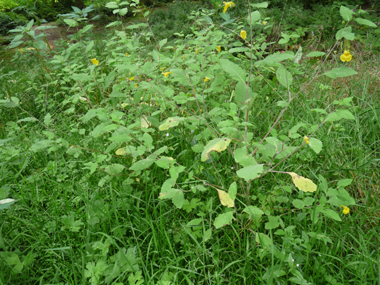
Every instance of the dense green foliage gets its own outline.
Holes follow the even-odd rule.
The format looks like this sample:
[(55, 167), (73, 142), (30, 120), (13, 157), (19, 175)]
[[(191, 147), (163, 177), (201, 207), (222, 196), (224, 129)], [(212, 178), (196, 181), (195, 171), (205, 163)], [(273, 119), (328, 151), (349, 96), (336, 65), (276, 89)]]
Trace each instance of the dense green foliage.
[[(379, 214), (380, 97), (377, 66), (380, 61), (373, 43), (378, 21), (373, 15), (354, 13), (350, 7), (340, 6), (335, 17), (336, 32), (317, 39), (301, 35), (311, 26), (291, 27), (290, 17), (281, 25), (275, 18), (286, 10), (266, 9), (267, 3), (250, 6), (251, 14), (237, 5), (226, 9), (217, 1), (211, 1), (216, 8), (200, 9), (187, 3), (176, 3), (163, 12), (141, 11), (139, 21), (127, 24), (122, 21), (129, 11), (138, 7), (113, 3), (107, 5), (119, 18), (107, 26), (105, 32), (98, 34), (79, 10), (74, 9), (64, 22), (78, 31), (70, 40), (57, 43), (54, 51), (46, 47), (43, 34), (36, 34), (32, 22), (13, 31), (16, 36), (10, 46), (14, 51), (13, 58), (0, 67), (0, 284), (332, 284), (376, 284), (379, 280)], [(363, 25), (368, 33), (361, 37)]]

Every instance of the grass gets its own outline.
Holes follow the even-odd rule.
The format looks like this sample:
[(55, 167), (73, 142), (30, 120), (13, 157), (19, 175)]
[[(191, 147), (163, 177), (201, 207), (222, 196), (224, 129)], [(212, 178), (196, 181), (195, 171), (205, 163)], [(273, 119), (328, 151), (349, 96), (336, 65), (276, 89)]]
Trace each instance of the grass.
[[(359, 74), (334, 80), (325, 76), (319, 76), (309, 83), (321, 61), (303, 59), (300, 66), (283, 63), (288, 69), (297, 68), (304, 74), (293, 74), (292, 93), (300, 92), (268, 137), (282, 139), (298, 122), (306, 125), (299, 134), (307, 134), (325, 118), (321, 109), (331, 112), (340, 108), (350, 111), (356, 119), (325, 123), (313, 136), (323, 142), (322, 152), (317, 153), (305, 145), (275, 170), (285, 172), (295, 172), (314, 181), (318, 186), (317, 194), (301, 192), (294, 187), (288, 173), (270, 173), (248, 185), (236, 172), (242, 167), (228, 150), (210, 155), (212, 159), (202, 163), (197, 145), (209, 142), (213, 137), (210, 131), (197, 121), (187, 121), (161, 132), (157, 128), (169, 117), (192, 115), (203, 117), (213, 131), (222, 132), (222, 127), (233, 127), (233, 117), (243, 119), (244, 109), (231, 117), (214, 108), (232, 111), (231, 96), (237, 82), (218, 66), (220, 58), (235, 60), (227, 53), (216, 53), (214, 45), (223, 38), (213, 30), (187, 39), (173, 38), (159, 50), (159, 62), (153, 52), (154, 40), (147, 40), (147, 30), (140, 29), (130, 35), (102, 34), (88, 34), (83, 43), (84, 51), (92, 39), (96, 46), (84, 53), (82, 48), (65, 54), (67, 47), (63, 46), (54, 58), (45, 57), (51, 79), (42, 65), (29, 54), (18, 54), (19, 59), (2, 66), (0, 81), (0, 100), (15, 96), (22, 104), (11, 107), (2, 101), (0, 117), (0, 197), (17, 199), (9, 208), (0, 210), (0, 284), (380, 284), (379, 221), (379, 121), (380, 97), (375, 54), (371, 60), (356, 58), (348, 64)], [(268, 131), (282, 109), (276, 102), (287, 100), (286, 89), (279, 84), (273, 71), (254, 69), (252, 83), (258, 95), (250, 109), (249, 120), (253, 143), (258, 143)], [(350, 208), (350, 215), (343, 215), (338, 207), (330, 207), (343, 221), (337, 221), (319, 213), (318, 219), (312, 218), (338, 183), (347, 183), (345, 188), (356, 201)], [(178, 164), (166, 169), (153, 164), (139, 172), (130, 168), (162, 147), (168, 147), (164, 156), (175, 158)], [(192, 96), (192, 87), (177, 79), (174, 69), (185, 65), (191, 80), (200, 75), (195, 92), (207, 98), (200, 112)], [(234, 209), (228, 209), (221, 204), (215, 187), (227, 189), (234, 181), (239, 186)], [(179, 208), (175, 206), (175, 199), (164, 199), (165, 183), (177, 176), (175, 186), (185, 193), (186, 203)], [(216, 228), (215, 219), (232, 211), (235, 219), (225, 227)], [(323, 66), (325, 72), (341, 65), (337, 54)], [(242, 211), (250, 203), (266, 214), (250, 216)], [(226, 51), (236, 42), (236, 38), (226, 36), (222, 45)], [(130, 131), (128, 141), (109, 140), (123, 134), (124, 128)], [(73, 73), (93, 75), (97, 80), (83, 78), (73, 81)], [(249, 69), (250, 61), (243, 57), (234, 62)], [(174, 72), (166, 78), (160, 73), (163, 67)], [(148, 129), (141, 129), (145, 115), (151, 125)], [(97, 116), (86, 120), (89, 110), (97, 110)], [(101, 62), (94, 70), (90, 63), (93, 57)], [(124, 146), (128, 154), (120, 155), (115, 152)], [(113, 97), (116, 91), (124, 92), (127, 97)], [(304, 202), (305, 207), (294, 207), (297, 200)], [(234, 143), (229, 148), (233, 151), (242, 146)], [(271, 227), (271, 217), (276, 218), (277, 226)], [(156, 85), (154, 91), (146, 87), (150, 82)], [(265, 152), (260, 150), (258, 158), (265, 159)], [(101, 124), (105, 124), (109, 130), (101, 132)], [(203, 76), (210, 76), (211, 80), (204, 83)], [(299, 146), (296, 137), (290, 144)], [(116, 164), (125, 167), (118, 173)], [(119, 70), (112, 80), (112, 70)], [(5, 76), (12, 70), (18, 71), (10, 76)], [(263, 143), (269, 153), (271, 145)], [(282, 161), (274, 156), (274, 164)], [(59, 55), (67, 57), (61, 63)]]

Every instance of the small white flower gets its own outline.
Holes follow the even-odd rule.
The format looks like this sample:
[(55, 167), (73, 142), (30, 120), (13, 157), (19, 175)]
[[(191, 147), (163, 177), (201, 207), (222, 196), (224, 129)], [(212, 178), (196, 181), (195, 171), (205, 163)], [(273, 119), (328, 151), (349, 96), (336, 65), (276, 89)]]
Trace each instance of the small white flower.
[(166, 133), (167, 138), (169, 135), (169, 133)]
[(235, 167), (231, 167), (232, 171), (234, 168)]
[(297, 267), (299, 267), (299, 264), (297, 264)]

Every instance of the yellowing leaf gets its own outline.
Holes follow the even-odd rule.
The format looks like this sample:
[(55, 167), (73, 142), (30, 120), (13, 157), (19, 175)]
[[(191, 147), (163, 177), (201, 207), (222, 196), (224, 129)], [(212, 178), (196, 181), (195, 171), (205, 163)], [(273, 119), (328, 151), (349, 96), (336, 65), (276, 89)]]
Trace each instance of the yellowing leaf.
[(160, 131), (167, 130), (172, 127), (178, 126), (180, 122), (184, 120), (184, 118), (178, 117), (169, 117), (164, 123), (159, 126), (159, 129)]
[(124, 155), (126, 153), (125, 148), (126, 147), (118, 149), (117, 149), (115, 153), (117, 154), (115, 155)]
[(230, 208), (234, 207), (234, 200), (232, 200), (228, 193), (224, 191), (220, 190), (217, 189), (221, 204)]
[(310, 179), (300, 176), (295, 173), (291, 172), (287, 172), (288, 174), (292, 176), (292, 178), (293, 182), (298, 189), (305, 192), (315, 192), (317, 189), (317, 185), (313, 183)]
[(144, 128), (148, 128), (152, 125), (151, 124), (148, 120), (147, 116), (143, 115), (141, 118), (141, 127)]
[(225, 138), (216, 138), (208, 143), (205, 147), (201, 155), (201, 161), (203, 162), (209, 159), (210, 157), (210, 152), (214, 151), (219, 152), (223, 151), (227, 148), (231, 141), (231, 139)]

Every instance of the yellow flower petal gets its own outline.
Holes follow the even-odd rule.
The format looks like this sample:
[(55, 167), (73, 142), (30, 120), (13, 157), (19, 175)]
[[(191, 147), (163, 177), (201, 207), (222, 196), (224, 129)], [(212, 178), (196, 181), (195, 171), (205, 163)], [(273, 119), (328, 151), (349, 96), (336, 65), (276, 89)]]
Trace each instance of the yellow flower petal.
[(343, 205), (339, 205), (342, 207), (343, 207), (343, 214), (346, 214), (344, 215), (349, 214), (350, 210), (349, 208)]
[(162, 74), (166, 77), (170, 76), (168, 75), (172, 73), (173, 72), (162, 72)]
[(218, 52), (221, 52), (221, 46), (217, 46), (217, 48), (216, 48)]
[(343, 62), (347, 62), (351, 61), (352, 57), (352, 56), (348, 50), (344, 50), (344, 52), (340, 57), (341, 61)]
[(131, 77), (130, 76), (129, 80), (132, 81), (134, 80), (135, 76)]
[(99, 62), (96, 58), (94, 58), (90, 61), (95, 65), (98, 66)]
[(243, 29), (240, 33), (240, 36), (245, 40), (247, 37), (247, 32), (244, 30)]
[(204, 82), (206, 82), (211, 79), (207, 77), (205, 77)]
[(223, 4), (225, 4), (224, 8), (223, 13), (225, 13), (229, 7), (235, 7), (235, 3), (233, 2), (223, 2)]

